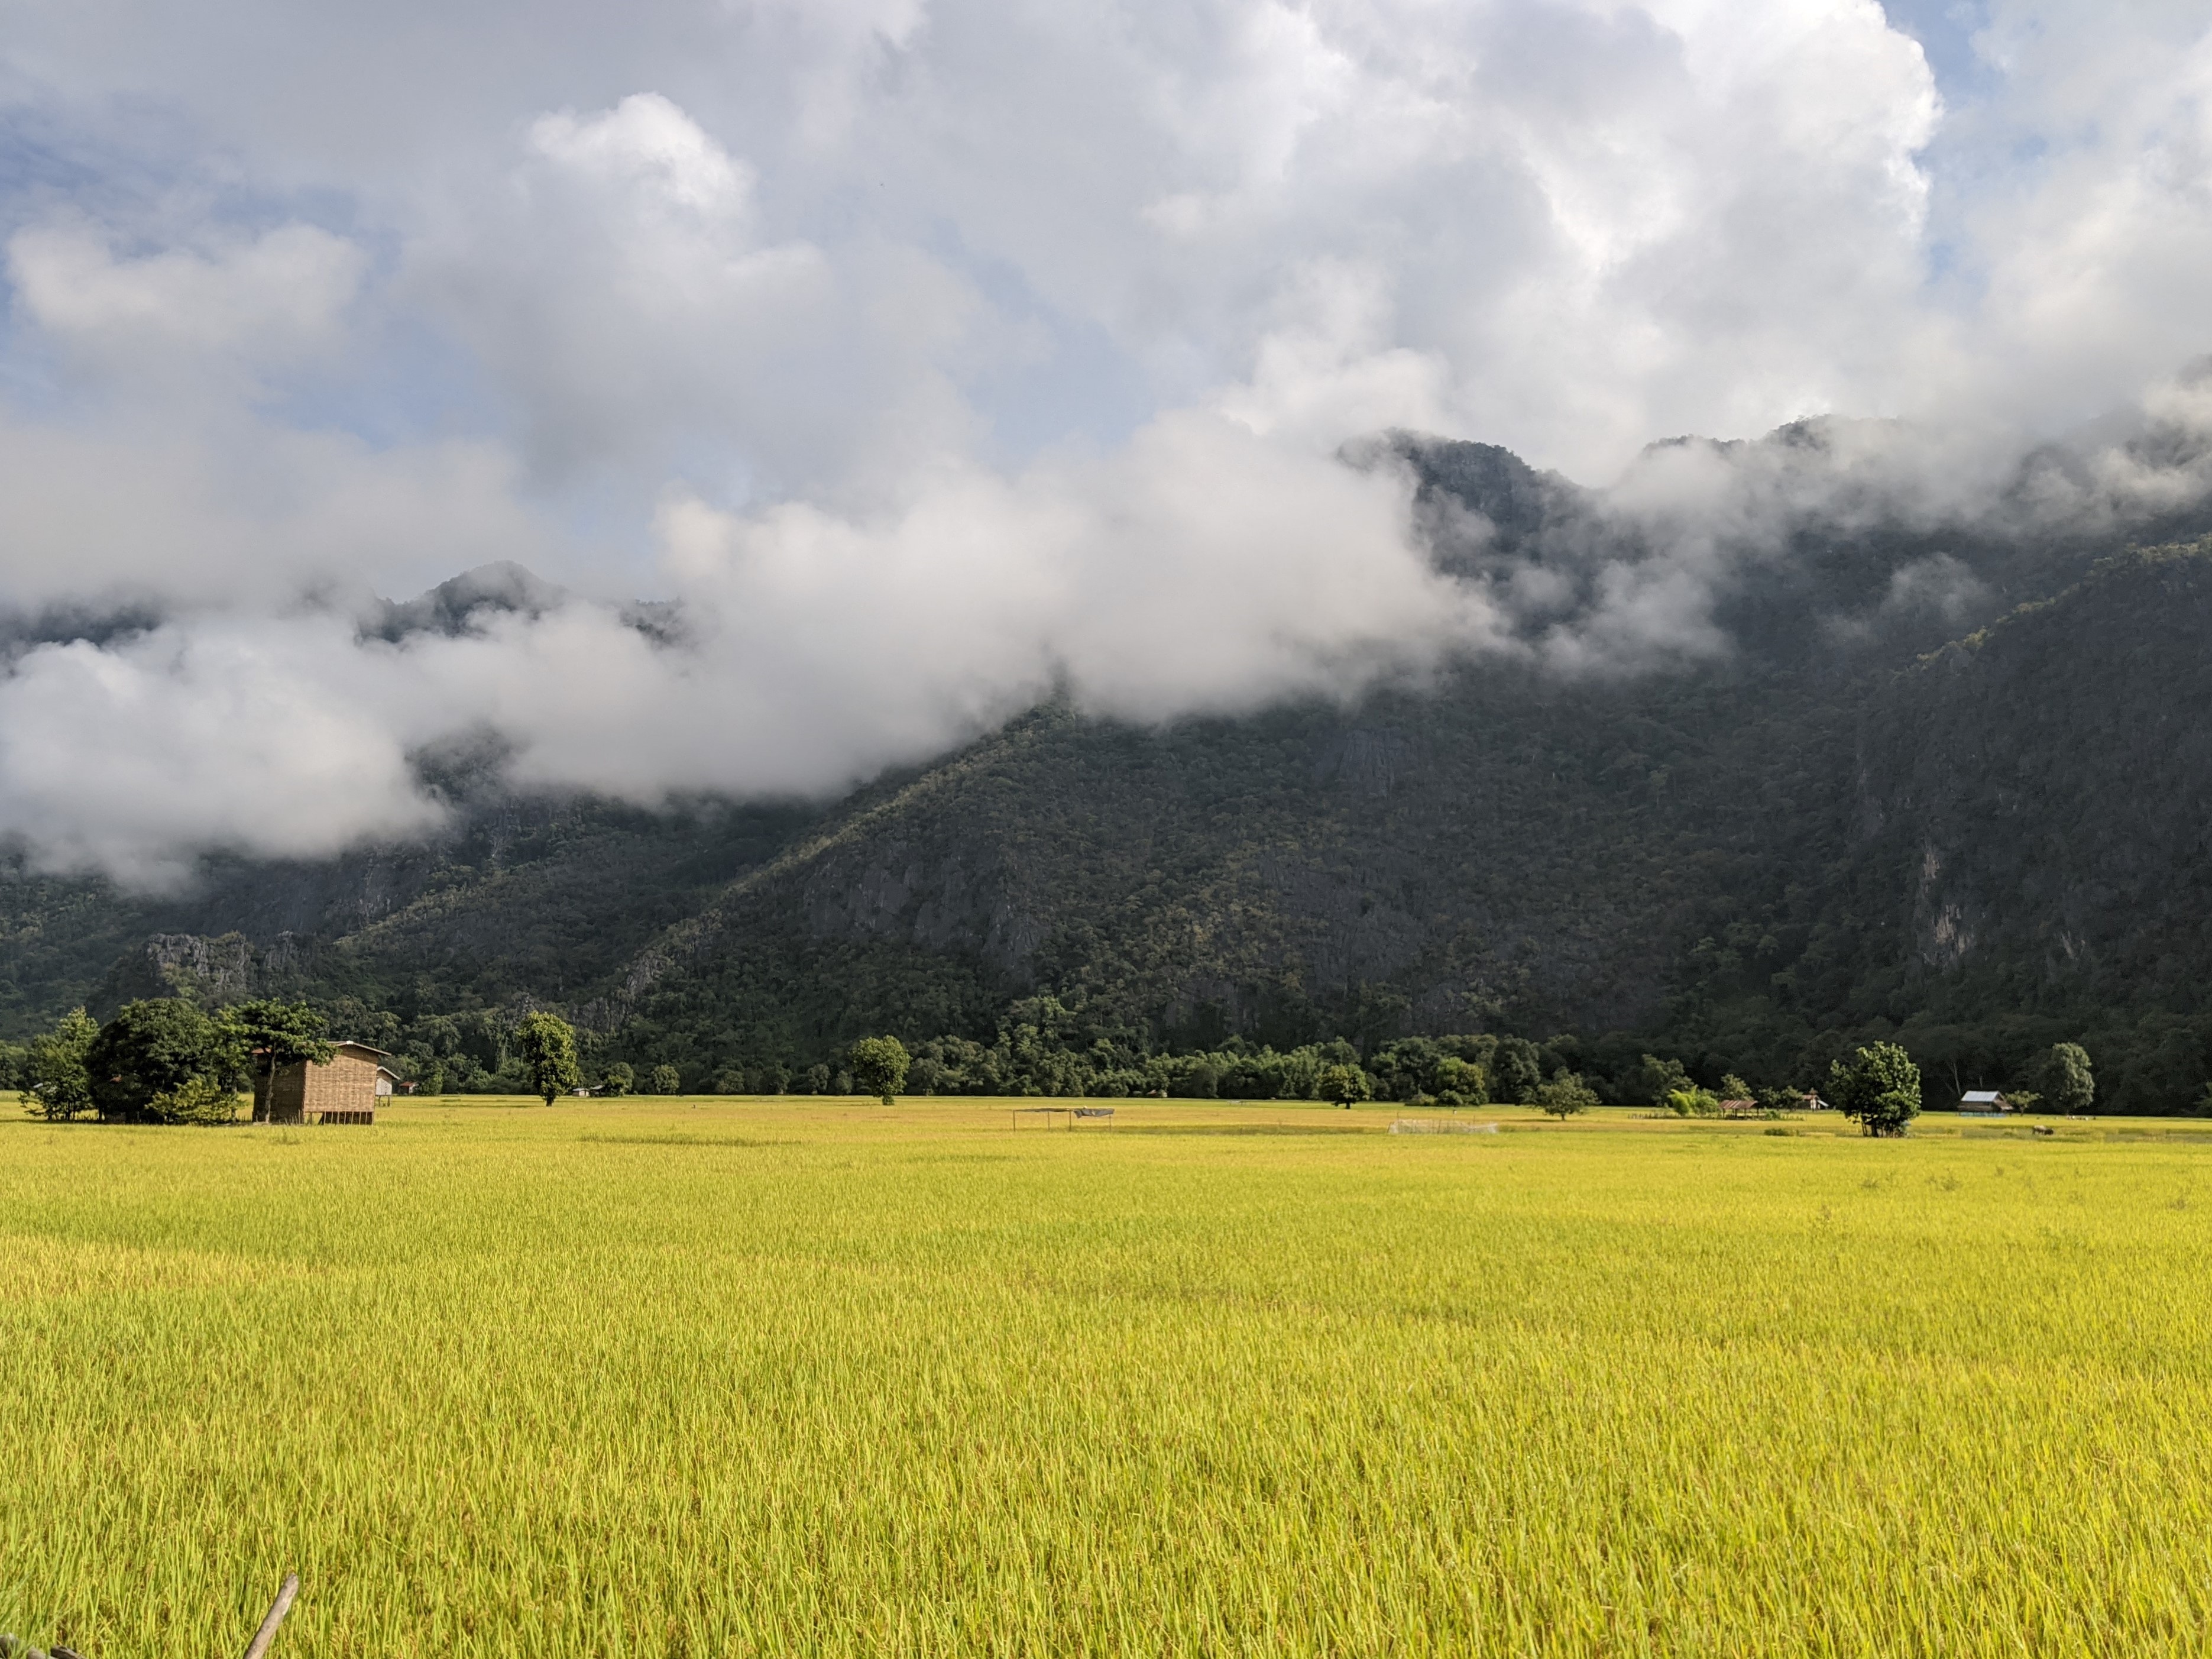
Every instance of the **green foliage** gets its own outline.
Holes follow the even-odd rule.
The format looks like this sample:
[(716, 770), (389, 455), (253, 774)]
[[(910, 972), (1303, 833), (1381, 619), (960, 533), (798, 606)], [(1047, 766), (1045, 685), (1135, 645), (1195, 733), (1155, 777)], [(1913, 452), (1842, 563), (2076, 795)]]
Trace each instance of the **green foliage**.
[(170, 997), (130, 1002), (100, 1028), (87, 1048), (85, 1061), (93, 1101), (102, 1118), (117, 1121), (168, 1121), (163, 1113), (207, 1106), (209, 1084), (234, 1090), (245, 1062), (234, 1034), (195, 1004), (181, 998)]
[(2095, 1096), (2095, 1084), (2088, 1052), (2081, 1046), (2069, 1041), (2055, 1044), (2045, 1056), (2039, 1074), (2039, 1090), (2049, 1111), (2072, 1115), (2087, 1113)]
[(1491, 1081), (1498, 1101), (1511, 1104), (1529, 1104), (1543, 1077), (1537, 1046), (1525, 1039), (1509, 1037), (1498, 1040), (1491, 1068)]
[(618, 1097), (629, 1095), (635, 1086), (635, 1074), (633, 1067), (623, 1062), (616, 1062), (605, 1066), (601, 1074), (599, 1092), (606, 1096)]
[(910, 1063), (908, 1052), (895, 1036), (864, 1038), (853, 1046), (849, 1058), (849, 1069), (860, 1092), (880, 1097), (884, 1105), (890, 1105), (905, 1085)]
[(1318, 1092), (1320, 1099), (1347, 1107), (1355, 1102), (1372, 1099), (1372, 1084), (1364, 1070), (1357, 1065), (1340, 1062), (1328, 1064), (1322, 1070), (1318, 1081)]
[(531, 1093), (538, 1095), (550, 1107), (555, 1099), (576, 1089), (581, 1081), (574, 1029), (565, 1020), (541, 1009), (524, 1016), (515, 1027), (514, 1046)]
[(660, 1095), (672, 1095), (681, 1093), (682, 1079), (680, 1070), (672, 1064), (662, 1064), (653, 1067), (650, 1075), (651, 1093)]
[[(306, 1003), (265, 997), (249, 999), (222, 1009), (217, 1022), (234, 1052), (240, 1056), (258, 1085), (265, 1087), (277, 1069), (299, 1062), (327, 1063), (335, 1052), (335, 1046), (325, 1037), (325, 1019)], [(173, 1116), (164, 1120), (195, 1121), (198, 1119)], [(207, 1110), (216, 1109), (212, 1101), (200, 1103)]]
[(52, 1029), (34, 1038), (27, 1046), (22, 1087), (24, 1105), (33, 1115), (52, 1120), (67, 1120), (91, 1114), (95, 1109), (86, 1060), (100, 1027), (82, 1007), (66, 1013)]
[(1708, 1090), (1692, 1085), (1671, 1090), (1665, 1098), (1664, 1104), (1679, 1117), (1710, 1117), (1718, 1115), (1721, 1103), (1718, 1098)]
[(1490, 1101), (1489, 1069), (1497, 1051), (1498, 1039), (1488, 1034), (1403, 1038), (1377, 1047), (1367, 1068), (1374, 1074), (1377, 1090), (1383, 1097), (1403, 1101), (1433, 1100), (1449, 1106), (1481, 1105)]
[(1648, 1052), (1642, 1054), (1626, 1082), (1630, 1099), (1657, 1105), (1668, 1104), (1674, 1095), (1691, 1092), (1695, 1088), (1680, 1062), (1671, 1058), (1662, 1058)]
[(1848, 1060), (1839, 1059), (1832, 1064), (1828, 1092), (1830, 1103), (1849, 1118), (1856, 1119), (1869, 1136), (1901, 1136), (1921, 1107), (1921, 1076), (1918, 1069), (1903, 1048), (1893, 1043), (1879, 1042), (1859, 1047)]
[(326, 1020), (304, 1002), (290, 1002), (272, 998), (253, 998), (222, 1008), (217, 1018), (228, 1038), (248, 1054), (258, 1054), (264, 1064), (279, 1066), (300, 1062), (328, 1063), (336, 1049), (325, 1034)]
[(1563, 1119), (1600, 1103), (1597, 1095), (1579, 1075), (1570, 1071), (1563, 1071), (1537, 1087), (1534, 1102), (1547, 1113)]
[(1720, 1098), (1724, 1101), (1743, 1101), (1757, 1104), (1757, 1095), (1753, 1086), (1738, 1075), (1729, 1073), (1723, 1076), (1719, 1091)]
[(189, 1077), (173, 1088), (155, 1094), (147, 1103), (144, 1114), (153, 1121), (164, 1124), (210, 1126), (236, 1122), (239, 1101), (238, 1091), (229, 1081), (204, 1074)]
[(1438, 1060), (1435, 1068), (1435, 1098), (1447, 1106), (1479, 1106), (1489, 1103), (1487, 1074), (1480, 1064), (1448, 1054)]

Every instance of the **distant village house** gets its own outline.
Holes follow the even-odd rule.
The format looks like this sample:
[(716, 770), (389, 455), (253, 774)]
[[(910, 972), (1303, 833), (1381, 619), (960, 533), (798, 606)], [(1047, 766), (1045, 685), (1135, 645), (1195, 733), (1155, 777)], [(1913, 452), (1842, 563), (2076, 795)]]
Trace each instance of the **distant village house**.
[(337, 1042), (331, 1061), (321, 1063), (301, 1061), (279, 1066), (256, 1079), (253, 1121), (272, 1123), (373, 1124), (379, 1100), (392, 1095), (399, 1079), (386, 1063), (392, 1057), (386, 1052), (357, 1042)]
[(1963, 1092), (1959, 1107), (1960, 1113), (1969, 1114), (1992, 1115), (2010, 1112), (2014, 1109), (2012, 1102), (2000, 1091), (1988, 1090), (1977, 1090)]

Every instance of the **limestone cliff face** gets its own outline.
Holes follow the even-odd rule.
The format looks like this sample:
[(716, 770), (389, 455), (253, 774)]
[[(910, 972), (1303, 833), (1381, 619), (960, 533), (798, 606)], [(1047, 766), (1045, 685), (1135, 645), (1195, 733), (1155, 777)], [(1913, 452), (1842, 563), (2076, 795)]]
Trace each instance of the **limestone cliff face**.
[(2212, 891), (2212, 548), (2122, 556), (2054, 601), (2027, 607), (1891, 679), (1871, 702), (1861, 740), (1873, 813), (1861, 856), (1911, 864), (1908, 931), (1912, 955), (1937, 977), (2002, 969), (2027, 992), (2062, 991), (2101, 997), (2191, 994), (2212, 960), (2197, 940), (2197, 920)]

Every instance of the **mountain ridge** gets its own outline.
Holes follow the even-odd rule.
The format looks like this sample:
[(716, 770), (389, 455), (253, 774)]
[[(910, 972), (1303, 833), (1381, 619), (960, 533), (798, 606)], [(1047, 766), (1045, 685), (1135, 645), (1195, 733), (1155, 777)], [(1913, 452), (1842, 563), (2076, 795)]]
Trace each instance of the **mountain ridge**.
[[(1573, 1034), (1595, 1076), (1617, 1081), (1648, 1047), (1706, 1072), (1801, 1080), (1845, 1041), (1904, 1033), (1956, 1081), (2015, 1069), (2037, 1043), (2094, 1034), (2115, 1100), (2163, 1111), (2191, 1107), (2212, 1077), (2211, 959), (2193, 942), (2186, 901), (2206, 879), (2192, 716), (2212, 709), (2197, 644), (2212, 616), (2212, 543), (2146, 553), (2112, 533), (2006, 540), (1871, 522), (1794, 531), (1796, 554), (1752, 558), (1720, 600), (1744, 646), (1728, 656), (1577, 674), (1539, 673), (1518, 659), (1449, 662), (1428, 684), (1145, 728), (1090, 718), (1061, 697), (947, 755), (825, 804), (678, 802), (661, 810), (506, 792), (495, 753), (450, 760), (457, 824), (442, 841), (286, 868), (214, 859), (199, 894), (151, 902), (23, 870), (0, 887), (8, 954), (0, 1014), (19, 1034), (70, 1001), (172, 991), (221, 997), (235, 981), (313, 997), (352, 1027), (433, 1060), (498, 1051), (500, 1022), (532, 1005), (579, 1016), (604, 1053), (678, 1067), (693, 1084), (819, 1063), (866, 1029), (986, 1041), (1024, 998), (1051, 997), (1086, 1042), (1132, 1046), (1348, 1038), (1366, 1047), (1414, 1029)], [(1569, 606), (1587, 602), (1593, 496), (1492, 448), (1398, 437), (1420, 475), (1439, 564), (1459, 580), (1507, 585), (1557, 564)], [(2095, 914), (2099, 894), (2128, 894), (2119, 929), (2014, 922), (2051, 893)], [(1557, 605), (1523, 619), (1531, 643), (1565, 625)], [(2097, 814), (2104, 799), (2133, 803), (2117, 827)]]

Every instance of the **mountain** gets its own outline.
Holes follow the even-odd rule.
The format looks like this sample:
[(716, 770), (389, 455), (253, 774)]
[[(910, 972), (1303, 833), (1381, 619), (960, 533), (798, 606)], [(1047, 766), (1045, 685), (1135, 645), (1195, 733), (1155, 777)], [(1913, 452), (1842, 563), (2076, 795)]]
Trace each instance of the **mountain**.
[[(1406, 1032), (1522, 1034), (1619, 1091), (1646, 1051), (1676, 1056), (1705, 1080), (1805, 1081), (1848, 1042), (1897, 1035), (1929, 1068), (1931, 1095), (2018, 1078), (2033, 1053), (2060, 1039), (2088, 1044), (2109, 1109), (2191, 1110), (2212, 1079), (2212, 949), (2197, 920), (2208, 895), (2212, 542), (2145, 550), (2134, 543), (2205, 528), (2187, 515), (2043, 523), (2026, 509), (1970, 523), (1827, 508), (1712, 554), (1726, 651), (1638, 656), (1607, 619), (1626, 581), (1669, 573), (1648, 524), (1496, 448), (1397, 436), (1441, 569), (1502, 596), (1525, 655), (1456, 662), (1428, 682), (1231, 718), (1132, 728), (1050, 702), (957, 753), (824, 805), (684, 802), (662, 811), (506, 792), (493, 753), (436, 759), (458, 826), (446, 839), (304, 866), (213, 861), (191, 894), (153, 900), (18, 869), (0, 886), (0, 1018), (18, 1035), (69, 1005), (172, 990), (217, 999), (251, 989), (314, 997), (349, 1028), (461, 1083), (497, 1070), (504, 1022), (528, 1005), (566, 1009), (611, 1057), (679, 1065), (692, 1085), (799, 1072), (869, 1030), (990, 1042), (1012, 1022), (1077, 1054), (1348, 1039), (1366, 1050)], [(473, 607), (551, 604), (558, 596), (513, 568), (474, 575), (363, 623), (380, 631), (462, 626)], [(1776, 434), (1759, 464), (1791, 467), (1831, 440), (1809, 427)], [(1565, 639), (1580, 653), (1572, 673), (1536, 667)]]
[(1645, 1048), (1680, 1055), (1698, 1074), (1807, 1079), (1847, 1042), (1899, 1035), (1934, 1071), (1932, 1095), (2015, 1077), (2052, 1041), (2085, 1040), (2102, 1061), (2106, 1103), (2146, 1112), (2191, 1107), (2212, 1076), (2212, 950), (2200, 922), (2212, 885), (2212, 542), (2104, 560), (2078, 584), (1901, 668), (1877, 668), (1838, 683), (1816, 673), (1730, 668), (1571, 687), (1470, 668), (1433, 691), (1146, 732), (1042, 709), (926, 776), (854, 807), (729, 889), (639, 961), (618, 1009), (639, 1048), (708, 1074), (758, 1056), (808, 1056), (879, 1025), (917, 1034), (987, 1025), (1007, 998), (1042, 989), (1081, 1009), (1079, 1040), (1212, 1045), (1231, 1033), (1283, 1046), (1341, 1033), (1366, 1046), (1407, 1030), (1577, 1034), (1589, 1065), (1622, 1077)]

